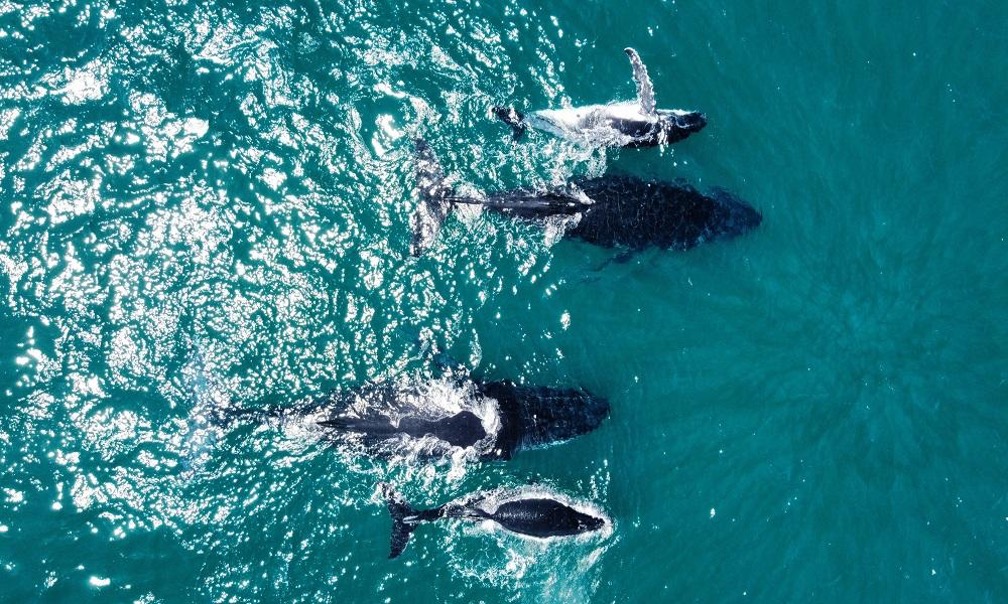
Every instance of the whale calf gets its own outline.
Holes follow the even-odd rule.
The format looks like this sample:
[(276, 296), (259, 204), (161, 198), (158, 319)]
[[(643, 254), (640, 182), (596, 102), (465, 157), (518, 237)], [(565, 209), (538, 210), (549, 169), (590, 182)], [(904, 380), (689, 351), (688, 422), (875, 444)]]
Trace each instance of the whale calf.
[(411, 254), (420, 255), (433, 244), (444, 220), (456, 208), (467, 205), (478, 206), (503, 215), (540, 222), (554, 217), (571, 221), (563, 235), (605, 247), (622, 246), (636, 251), (653, 245), (664, 249), (687, 250), (704, 242), (735, 237), (756, 228), (762, 221), (761, 213), (744, 201), (719, 188), (705, 194), (684, 183), (641, 179), (631, 175), (606, 175), (595, 178), (579, 178), (562, 185), (538, 189), (516, 189), (469, 196), (460, 195), (447, 183), (435, 153), (424, 140), (415, 140), (416, 179), (420, 202), (411, 219)]
[(335, 393), (321, 400), (295, 406), (228, 410), (226, 414), (230, 420), (250, 420), (284, 426), (293, 424), (333, 443), (348, 442), (359, 444), (365, 453), (381, 457), (408, 455), (419, 457), (447, 457), (460, 453), (484, 460), (507, 460), (516, 452), (561, 442), (595, 430), (609, 414), (609, 401), (581, 389), (520, 385), (510, 381), (480, 381), (467, 376), (451, 376), (434, 379), (405, 376), (398, 379), (369, 383), (357, 389)]
[(637, 89), (637, 99), (632, 102), (593, 105), (552, 110), (544, 110), (522, 113), (512, 108), (497, 106), (490, 110), (500, 120), (511, 126), (515, 140), (521, 139), (528, 127), (548, 132), (565, 139), (592, 146), (647, 147), (675, 143), (702, 129), (708, 123), (705, 114), (697, 111), (677, 109), (656, 109), (653, 85), (644, 64), (634, 49), (626, 47), (625, 52), (630, 60)]
[(433, 509), (417, 510), (410, 505), (386, 483), (382, 488), (393, 523), (389, 558), (396, 558), (403, 552), (412, 533), (419, 524), (445, 518), (479, 522), (490, 521), (504, 529), (520, 535), (539, 538), (562, 537), (574, 536), (602, 529), (609, 522), (601, 514), (584, 506), (565, 502), (557, 495), (539, 488), (527, 488), (509, 492), (501, 491), (479, 492), (458, 501), (450, 502)]

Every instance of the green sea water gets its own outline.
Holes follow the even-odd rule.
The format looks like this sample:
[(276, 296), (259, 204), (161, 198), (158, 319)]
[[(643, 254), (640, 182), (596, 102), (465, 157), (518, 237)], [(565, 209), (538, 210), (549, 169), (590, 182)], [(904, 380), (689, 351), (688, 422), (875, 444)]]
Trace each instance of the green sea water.
[[(554, 2), (216, 2), (0, 1), (0, 601), (273, 602), (1005, 602), (1008, 589), (1008, 13), (1003, 2), (928, 3)], [(505, 462), (404, 462), (361, 457), (290, 431), (243, 425), (193, 444), (200, 406), (284, 404), (394, 376), (436, 374), (435, 356), (455, 359), (478, 377), (590, 390), (610, 399), (613, 413), (597, 432)], [(428, 255), (409, 257), (409, 216), (415, 207), (411, 138), (427, 138), (457, 186), (487, 190), (550, 183), (612, 171), (728, 189), (763, 211), (763, 226), (743, 237), (682, 252), (649, 250), (626, 257), (491, 216), (451, 218)], [(391, 521), (375, 485), (389, 480), (417, 505), (429, 507), (477, 490), (539, 483), (605, 510), (614, 523), (604, 536), (543, 544), (470, 523), (438, 523), (419, 528), (402, 558), (387, 560)], [(654, 79), (658, 106), (704, 110), (708, 128), (669, 149), (592, 151), (532, 131), (519, 145), (487, 112), (496, 103), (531, 109), (632, 99), (634, 92), (624, 47), (636, 47)]]

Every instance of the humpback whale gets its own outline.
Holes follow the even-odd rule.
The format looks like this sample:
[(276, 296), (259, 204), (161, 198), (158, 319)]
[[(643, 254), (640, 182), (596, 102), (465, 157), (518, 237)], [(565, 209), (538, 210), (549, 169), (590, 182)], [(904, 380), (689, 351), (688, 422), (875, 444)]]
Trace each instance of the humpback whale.
[(466, 376), (452, 376), (436, 379), (417, 379), (407, 376), (400, 379), (369, 383), (357, 389), (333, 394), (322, 400), (298, 406), (254, 409), (227, 410), (227, 417), (284, 425), (294, 422), (332, 443), (350, 442), (359, 444), (365, 453), (377, 456), (413, 455), (421, 457), (445, 457), (460, 453), (485, 460), (509, 460), (515, 452), (561, 442), (596, 429), (609, 414), (609, 404), (606, 399), (579, 389), (521, 385), (508, 381), (479, 381)]
[(511, 126), (515, 140), (520, 140), (528, 127), (548, 132), (565, 139), (592, 146), (647, 147), (675, 143), (702, 129), (707, 123), (706, 116), (701, 112), (678, 109), (657, 109), (651, 80), (645, 66), (634, 49), (629, 47), (624, 50), (630, 61), (637, 90), (636, 101), (608, 104), (599, 104), (555, 110), (542, 110), (524, 113), (508, 107), (495, 106), (490, 110), (497, 118)]
[(606, 175), (595, 178), (579, 178), (562, 185), (539, 189), (516, 189), (471, 196), (460, 195), (448, 184), (434, 152), (424, 140), (415, 140), (416, 179), (420, 202), (411, 219), (411, 254), (420, 255), (435, 241), (442, 224), (452, 210), (465, 205), (478, 206), (500, 214), (530, 221), (542, 221), (554, 217), (570, 221), (564, 235), (604, 247), (622, 246), (635, 251), (654, 245), (664, 249), (687, 250), (704, 242), (735, 237), (756, 228), (762, 221), (762, 215), (746, 202), (719, 188), (705, 194), (682, 182), (647, 180), (627, 175)]
[(602, 529), (608, 522), (599, 512), (575, 504), (563, 502), (557, 495), (543, 489), (531, 487), (510, 492), (502, 491), (479, 492), (457, 501), (450, 502), (433, 509), (419, 510), (413, 508), (386, 483), (381, 485), (393, 523), (389, 558), (396, 558), (403, 552), (412, 533), (419, 524), (444, 518), (465, 520), (477, 522), (490, 521), (511, 532), (521, 535), (540, 538), (573, 536)]

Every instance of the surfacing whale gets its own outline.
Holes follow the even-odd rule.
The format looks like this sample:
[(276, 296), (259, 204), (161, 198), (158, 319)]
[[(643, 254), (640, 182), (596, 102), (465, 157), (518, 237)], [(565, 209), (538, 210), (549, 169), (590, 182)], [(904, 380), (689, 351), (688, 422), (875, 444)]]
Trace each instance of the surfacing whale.
[(678, 109), (656, 109), (653, 85), (644, 64), (635, 50), (629, 47), (624, 50), (630, 60), (637, 89), (637, 100), (630, 102), (591, 105), (554, 110), (549, 109), (523, 113), (508, 107), (495, 106), (490, 110), (497, 118), (511, 126), (515, 140), (521, 139), (528, 127), (548, 132), (565, 139), (590, 146), (647, 147), (675, 143), (702, 129), (707, 123), (706, 116), (701, 112)]
[(579, 389), (519, 385), (509, 381), (479, 381), (466, 376), (452, 376), (434, 379), (421, 379), (405, 376), (398, 379), (366, 384), (358, 389), (333, 394), (321, 401), (293, 407), (230, 410), (227, 414), (230, 419), (240, 419), (285, 425), (294, 423), (334, 443), (357, 443), (367, 453), (376, 456), (448, 457), (460, 454), (484, 460), (506, 460), (519, 451), (561, 442), (596, 429), (609, 414), (609, 404), (606, 399)]
[(417, 510), (410, 505), (386, 483), (381, 485), (393, 523), (389, 558), (396, 558), (403, 552), (412, 533), (419, 524), (444, 518), (480, 522), (489, 521), (513, 533), (534, 538), (567, 537), (597, 531), (605, 527), (608, 521), (602, 514), (583, 505), (565, 501), (559, 495), (538, 487), (532, 487), (511, 491), (492, 491), (476, 493), (457, 501), (450, 502), (433, 509)]
[(514, 189), (474, 196), (461, 196), (447, 183), (435, 153), (423, 139), (415, 141), (416, 179), (420, 202), (411, 220), (412, 235), (411, 254), (420, 255), (433, 244), (444, 221), (453, 209), (466, 205), (478, 206), (503, 215), (539, 222), (555, 217), (571, 221), (563, 235), (605, 247), (622, 246), (636, 251), (653, 245), (663, 249), (686, 250), (705, 242), (735, 237), (756, 228), (763, 220), (759, 211), (726, 191), (717, 188), (705, 195), (685, 183), (647, 180), (627, 175), (606, 175), (596, 178), (579, 178), (563, 185), (539, 189)]

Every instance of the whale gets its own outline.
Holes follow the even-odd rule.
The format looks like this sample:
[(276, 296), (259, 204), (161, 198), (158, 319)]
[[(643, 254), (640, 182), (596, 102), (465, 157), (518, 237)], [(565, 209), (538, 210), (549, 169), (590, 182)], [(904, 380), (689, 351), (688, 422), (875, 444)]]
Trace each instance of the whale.
[(491, 522), (497, 527), (521, 536), (544, 539), (559, 537), (570, 537), (602, 530), (610, 521), (600, 513), (586, 506), (566, 501), (564, 497), (539, 487), (529, 487), (508, 491), (502, 490), (478, 492), (432, 509), (416, 509), (407, 502), (386, 482), (379, 486), (383, 493), (393, 522), (389, 558), (395, 558), (403, 553), (414, 530), (422, 523), (445, 519), (455, 519), (474, 522)]
[(418, 257), (433, 245), (446, 218), (459, 207), (475, 207), (513, 218), (540, 224), (560, 220), (566, 225), (563, 236), (607, 248), (619, 247), (633, 252), (652, 246), (674, 250), (688, 250), (705, 242), (730, 239), (756, 229), (762, 222), (762, 214), (749, 204), (720, 187), (703, 194), (683, 181), (646, 180), (632, 175), (610, 174), (592, 178), (576, 178), (560, 185), (541, 188), (524, 188), (466, 195), (461, 195), (448, 183), (433, 149), (422, 139), (416, 139), (414, 151), (416, 179), (419, 202), (410, 220), (411, 232), (410, 252)]
[(707, 116), (700, 111), (677, 109), (657, 109), (653, 85), (646, 68), (639, 55), (634, 49), (629, 47), (624, 49), (630, 61), (638, 95), (634, 101), (573, 107), (558, 109), (547, 109), (523, 113), (511, 107), (495, 106), (491, 108), (491, 113), (512, 128), (513, 138), (520, 141), (528, 128), (544, 131), (564, 139), (588, 146), (608, 146), (637, 148), (671, 144), (682, 140), (703, 129), (707, 123)]
[(451, 375), (439, 378), (422, 378), (410, 376), (368, 383), (358, 388), (333, 393), (319, 400), (299, 405), (226, 410), (227, 421), (257, 421), (262, 424), (286, 428), (294, 425), (334, 445), (344, 444), (355, 445), (364, 453), (377, 457), (445, 458), (459, 455), (482, 460), (509, 460), (517, 452), (556, 444), (590, 432), (599, 427), (611, 411), (608, 400), (581, 389), (517, 384), (509, 380), (482, 381), (469, 376)]

